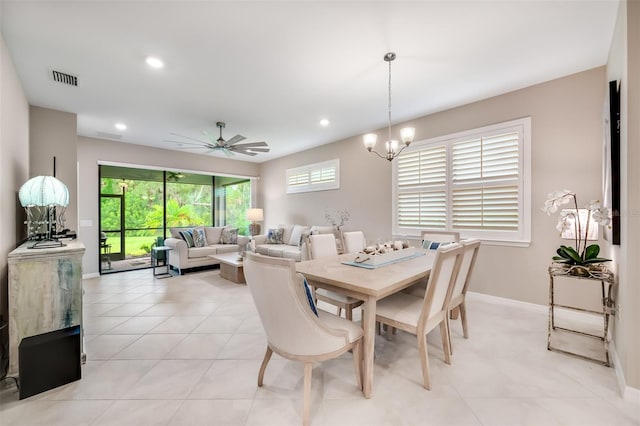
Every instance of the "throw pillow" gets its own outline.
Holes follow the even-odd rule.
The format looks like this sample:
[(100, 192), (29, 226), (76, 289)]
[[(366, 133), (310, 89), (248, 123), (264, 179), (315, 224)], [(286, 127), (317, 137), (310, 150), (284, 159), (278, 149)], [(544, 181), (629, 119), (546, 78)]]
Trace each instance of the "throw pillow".
[(237, 244), (238, 228), (233, 228), (225, 227), (222, 232), (221, 239), (221, 243), (224, 244)]
[(423, 240), (422, 245), (424, 249), (432, 250), (436, 250), (440, 247), (446, 246), (447, 245), (452, 243), (450, 242), (436, 242), (428, 240)]
[(190, 248), (195, 246), (194, 243), (193, 237), (192, 230), (182, 230), (178, 232), (178, 233), (182, 239), (186, 242), (188, 247)]
[(195, 248), (196, 247), (204, 247), (208, 245), (204, 229), (203, 227), (193, 228), (192, 233)]
[(267, 237), (267, 244), (283, 244), (283, 235), (284, 231), (283, 228), (272, 228), (268, 230)]
[(306, 278), (304, 278), (303, 283), (306, 296), (311, 309), (313, 313), (317, 316), (318, 316), (318, 314), (316, 306), (313, 297), (312, 292), (307, 282)]

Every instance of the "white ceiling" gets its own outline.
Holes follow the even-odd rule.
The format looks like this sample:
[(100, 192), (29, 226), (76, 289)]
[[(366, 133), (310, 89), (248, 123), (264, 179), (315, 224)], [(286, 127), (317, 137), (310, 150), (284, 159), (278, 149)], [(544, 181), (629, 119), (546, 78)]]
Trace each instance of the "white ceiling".
[[(225, 139), (238, 133), (247, 137), (247, 142), (267, 140), (272, 152), (251, 158), (237, 154), (234, 158), (260, 162), (387, 126), (387, 66), (382, 57), (390, 50), (398, 55), (392, 66), (392, 121), (400, 122), (606, 64), (619, 1), (472, 1), (405, 2), (271, 1), (247, 2), (129, 1), (3, 1), (0, 8), (2, 31), (30, 104), (78, 114), (78, 135), (97, 137), (102, 133), (122, 135), (120, 141), (172, 149), (177, 147), (167, 142), (173, 132), (195, 137), (204, 129), (216, 133), (215, 121), (226, 121)], [(49, 74), (54, 69), (79, 76), (78, 88), (56, 84)], [(162, 58), (166, 65), (163, 70), (153, 70), (144, 63), (148, 54)], [(115, 122), (127, 123), (127, 131), (115, 130)], [(332, 122), (326, 129), (318, 125), (322, 117)]]

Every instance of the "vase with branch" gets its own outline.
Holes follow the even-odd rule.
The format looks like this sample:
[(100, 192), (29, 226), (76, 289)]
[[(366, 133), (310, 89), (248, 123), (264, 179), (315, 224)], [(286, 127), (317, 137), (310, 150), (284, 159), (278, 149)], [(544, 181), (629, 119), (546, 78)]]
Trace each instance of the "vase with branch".
[(573, 231), (574, 246), (561, 245), (553, 258), (554, 262), (566, 265), (567, 267), (576, 266), (587, 268), (594, 265), (609, 261), (609, 259), (599, 257), (600, 247), (597, 243), (588, 245), (589, 230), (593, 223), (606, 226), (610, 221), (608, 209), (601, 206), (599, 200), (592, 200), (584, 209), (585, 214), (581, 214), (581, 209), (579, 209), (576, 194), (570, 190), (550, 192), (542, 210), (549, 215), (560, 211), (558, 222), (556, 228), (561, 234), (567, 231)]

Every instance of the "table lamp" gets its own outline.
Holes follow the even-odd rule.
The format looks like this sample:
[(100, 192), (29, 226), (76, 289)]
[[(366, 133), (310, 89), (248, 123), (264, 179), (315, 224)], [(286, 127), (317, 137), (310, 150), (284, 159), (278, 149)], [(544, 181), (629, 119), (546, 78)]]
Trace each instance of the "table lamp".
[(249, 228), (250, 235), (253, 236), (260, 234), (261, 229), (260, 224), (256, 223), (256, 222), (264, 220), (263, 209), (259, 208), (251, 208), (247, 210), (247, 219), (251, 221)]

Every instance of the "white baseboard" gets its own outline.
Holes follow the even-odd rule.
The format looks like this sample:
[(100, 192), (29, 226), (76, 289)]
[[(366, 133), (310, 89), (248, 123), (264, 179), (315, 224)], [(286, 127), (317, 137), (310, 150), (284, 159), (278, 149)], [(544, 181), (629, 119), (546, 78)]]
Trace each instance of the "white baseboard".
[(484, 300), (489, 302), (496, 303), (504, 304), (514, 306), (518, 306), (530, 309), (541, 312), (548, 312), (548, 305), (541, 305), (512, 299), (495, 296), (476, 292), (468, 291), (467, 294), (472, 296), (472, 297), (480, 300)]
[(87, 274), (83, 274), (82, 279), (89, 279), (98, 277), (101, 275), (98, 273), (89, 273)]
[(618, 383), (619, 389), (623, 399), (640, 404), (640, 389), (634, 388), (626, 384), (626, 382), (619, 358), (615, 345), (615, 342), (612, 341), (609, 346), (609, 349), (613, 365)]

